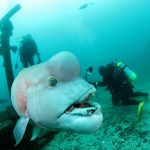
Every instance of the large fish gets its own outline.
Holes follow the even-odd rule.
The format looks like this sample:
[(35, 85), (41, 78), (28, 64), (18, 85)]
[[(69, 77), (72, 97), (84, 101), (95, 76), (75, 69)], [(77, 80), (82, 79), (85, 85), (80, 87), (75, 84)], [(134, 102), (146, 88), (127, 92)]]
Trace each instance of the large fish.
[(30, 67), (23, 70), (14, 81), (12, 86), (11, 93), (12, 104), (14, 108), (20, 117), (15, 126), (13, 133), (17, 145), (21, 140), (25, 132), (29, 120), (31, 120), (39, 127), (49, 130), (67, 130), (76, 132), (81, 133), (91, 133), (99, 129), (102, 123), (103, 117), (100, 104), (92, 102), (89, 102), (89, 98), (96, 92), (95, 88), (80, 77), (80, 66), (77, 58), (70, 52), (65, 51), (59, 53), (55, 55), (50, 59), (47, 62)]

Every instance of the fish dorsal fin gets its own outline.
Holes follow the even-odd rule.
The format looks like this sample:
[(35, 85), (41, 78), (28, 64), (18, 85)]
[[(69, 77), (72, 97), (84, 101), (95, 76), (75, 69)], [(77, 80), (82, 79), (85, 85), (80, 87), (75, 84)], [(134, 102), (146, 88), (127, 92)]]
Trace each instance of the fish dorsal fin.
[(19, 144), (23, 137), (27, 127), (29, 120), (29, 118), (27, 117), (23, 117), (19, 118), (13, 131), (14, 137), (16, 142), (15, 146)]

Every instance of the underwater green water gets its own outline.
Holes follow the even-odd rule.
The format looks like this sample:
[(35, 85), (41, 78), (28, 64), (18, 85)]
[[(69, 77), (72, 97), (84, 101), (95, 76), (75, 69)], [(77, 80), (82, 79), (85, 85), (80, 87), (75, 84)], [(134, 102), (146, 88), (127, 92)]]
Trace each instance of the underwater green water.
[[(59, 51), (66, 50), (73, 52), (79, 59), (81, 64), (82, 74), (84, 76), (85, 69), (89, 66), (94, 66), (94, 73), (92, 76), (92, 80), (99, 79), (96, 68), (100, 65), (109, 63), (111, 60), (116, 59), (121, 60), (130, 66), (138, 75), (138, 81), (148, 81), (150, 71), (149, 69), (150, 65), (149, 61), (150, 53), (150, 1), (146, 0), (122, 0), (124, 1), (116, 0), (87, 0), (83, 1), (79, 0), (75, 1), (63, 0), (53, 0), (49, 1), (47, 0), (41, 1), (43, 0), (32, 1), (37, 4), (32, 7), (30, 0), (20, 1), (22, 5), (22, 9), (13, 16), (11, 20), (14, 26), (13, 35), (11, 38), (11, 44), (19, 46), (19, 38), (30, 32), (37, 43), (43, 61), (47, 60), (51, 56)], [(1, 75), (0, 94), (0, 98), (8, 98), (5, 75), (4, 69), (2, 65), (3, 61), (1, 56), (0, 59), (0, 71)], [(17, 4), (17, 1), (0, 1), (1, 15), (1, 16), (16, 4)], [(12, 54), (13, 68), (17, 60), (18, 54)], [(93, 3), (93, 5), (89, 5), (87, 8), (79, 9), (82, 5), (88, 3)], [(18, 59), (19, 69), (14, 71), (15, 76), (20, 71), (22, 67)]]
[[(79, 59), (81, 66), (81, 76), (84, 77), (85, 71), (91, 65), (94, 69), (94, 73), (88, 78), (92, 81), (98, 80), (102, 78), (98, 74), (97, 70), (100, 65), (105, 65), (115, 59), (121, 60), (137, 73), (138, 77), (134, 83), (141, 89), (148, 88), (148, 84), (150, 79), (150, 0), (10, 0), (0, 0), (0, 18), (17, 3), (20, 3), (22, 7), (20, 11), (15, 14), (11, 19), (14, 27), (13, 34), (10, 39), (11, 45), (19, 46), (21, 37), (26, 34), (31, 33), (38, 46), (39, 51), (41, 55), (42, 62), (46, 61), (53, 55), (61, 51), (67, 50), (73, 52)], [(0, 54), (0, 99), (9, 99), (9, 96), (3, 63), (3, 59)], [(22, 70), (22, 64), (20, 63), (18, 51), (16, 54), (11, 53), (13, 72), (15, 76)], [(67, 133), (60, 133), (60, 135), (56, 136), (55, 142), (67, 143), (70, 138)], [(145, 133), (140, 130), (143, 124), (141, 123), (137, 131), (132, 138)], [(108, 126), (110, 132), (116, 130), (112, 127), (115, 123), (117, 117), (113, 117), (112, 126)], [(136, 114), (136, 108), (132, 108), (135, 114), (131, 114), (125, 120), (131, 120)], [(97, 134), (97, 144), (100, 140), (99, 134), (105, 134), (105, 127), (104, 129)], [(97, 94), (105, 98), (105, 95), (109, 99), (107, 94), (102, 91)], [(71, 134), (73, 140), (78, 140), (79, 139), (77, 134)], [(119, 108), (117, 110), (109, 108), (109, 112), (113, 114), (113, 110), (117, 114), (118, 110), (121, 112)], [(104, 113), (106, 112), (106, 117), (111, 118), (109, 114), (108, 116), (107, 106), (105, 106)], [(79, 143), (83, 150), (83, 143), (86, 138), (81, 136), (82, 143)], [(14, 69), (17, 62), (19, 66), (18, 69)], [(71, 146), (75, 149), (74, 143), (71, 141)], [(104, 125), (110, 125), (107, 119), (108, 123), (104, 121)], [(107, 135), (107, 140), (109, 144), (109, 135)], [(128, 140), (127, 148), (131, 144)], [(81, 8), (84, 4), (88, 4), (87, 6)], [(50, 147), (55, 147), (52, 142)], [(120, 119), (123, 123), (123, 128), (126, 124)], [(92, 135), (92, 139), (94, 139), (96, 135)], [(95, 149), (102, 146), (98, 145)], [(60, 141), (60, 137), (62, 137), (62, 142)], [(88, 145), (89, 141), (87, 140), (86, 144)], [(130, 121), (127, 123), (131, 125)], [(124, 111), (127, 115), (128, 112)], [(104, 100), (103, 103), (106, 105)], [(117, 124), (119, 126), (118, 121)], [(138, 138), (139, 142), (140, 138)]]

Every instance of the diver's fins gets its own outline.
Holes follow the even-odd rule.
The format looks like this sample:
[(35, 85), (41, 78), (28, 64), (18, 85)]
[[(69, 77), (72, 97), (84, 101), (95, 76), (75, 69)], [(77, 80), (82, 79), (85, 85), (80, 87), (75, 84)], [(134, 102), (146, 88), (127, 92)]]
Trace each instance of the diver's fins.
[(29, 123), (29, 118), (27, 117), (22, 117), (20, 118), (19, 118), (13, 131), (14, 137), (16, 142), (15, 146), (19, 144), (19, 143), (22, 139), (24, 134), (27, 127), (28, 121)]
[(141, 115), (143, 108), (144, 104), (143, 100), (142, 102), (140, 102), (138, 106), (137, 117), (137, 121), (138, 121)]

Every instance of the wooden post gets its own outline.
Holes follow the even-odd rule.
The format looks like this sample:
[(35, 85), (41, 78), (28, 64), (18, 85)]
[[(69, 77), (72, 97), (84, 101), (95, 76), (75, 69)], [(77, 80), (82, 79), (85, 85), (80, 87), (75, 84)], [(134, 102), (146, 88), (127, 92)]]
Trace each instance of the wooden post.
[(6, 75), (8, 87), (9, 92), (9, 94), (11, 90), (11, 86), (14, 79), (12, 67), (12, 64), (10, 52), (10, 37), (12, 34), (13, 26), (9, 19), (19, 10), (20, 10), (21, 6), (19, 5), (17, 5), (11, 9), (0, 21), (0, 25), (1, 37), (0, 36), (1, 40), (1, 48), (0, 48), (2, 52), (2, 55), (4, 60), (4, 64)]

